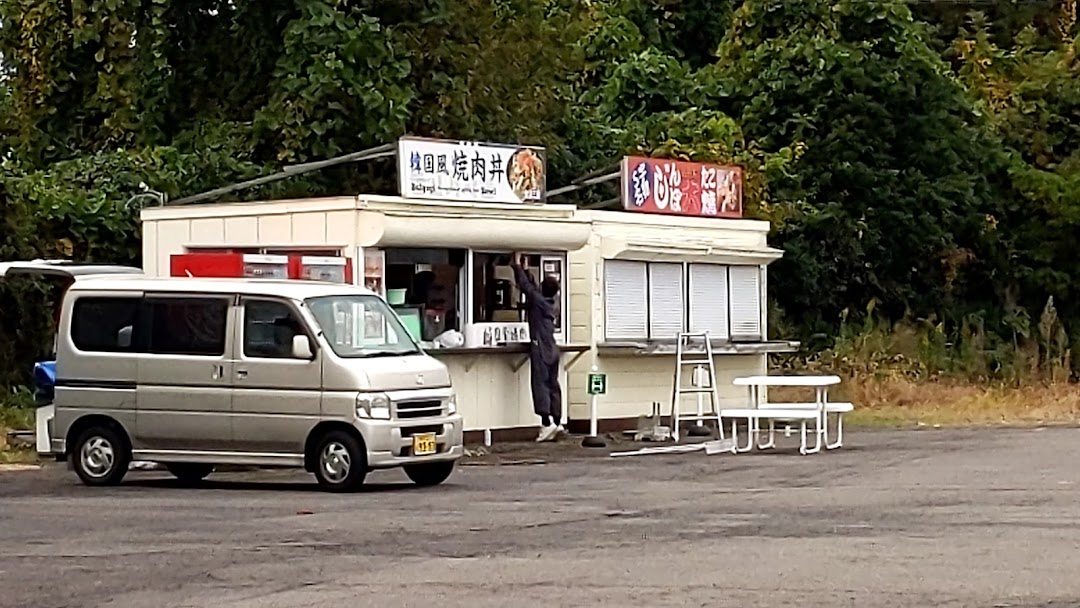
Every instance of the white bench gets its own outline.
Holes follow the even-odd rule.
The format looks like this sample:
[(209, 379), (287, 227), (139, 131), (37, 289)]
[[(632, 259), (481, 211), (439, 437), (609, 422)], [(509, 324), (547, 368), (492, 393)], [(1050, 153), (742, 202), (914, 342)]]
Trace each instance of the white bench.
[[(825, 402), (822, 423), (826, 449), (835, 449), (843, 446), (843, 415), (852, 412), (854, 408), (853, 404), (848, 402)], [(819, 405), (811, 402), (801, 403), (758, 403), (758, 408), (764, 410), (770, 410), (774, 409), (786, 411), (790, 410), (819, 411)], [(837, 431), (835, 440), (830, 442), (828, 438), (829, 434), (829, 422), (828, 418), (830, 414), (835, 415), (837, 422), (836, 427)], [(775, 427), (770, 425), (769, 443), (760, 445), (760, 448), (772, 448), (775, 444)]]
[[(800, 454), (810, 454), (826, 449), (833, 449), (842, 446), (842, 419), (838, 422), (839, 438), (831, 444), (828, 439), (828, 414), (835, 414), (840, 417), (854, 408), (850, 403), (828, 403), (828, 387), (841, 383), (838, 376), (772, 376), (766, 375), (739, 378), (734, 379), (734, 385), (748, 387), (750, 408), (725, 409), (721, 413), (721, 417), (726, 416), (732, 418), (733, 439), (737, 440), (735, 436), (735, 419), (745, 418), (748, 422), (749, 437), (746, 446), (736, 446), (736, 451), (743, 452), (753, 450), (756, 438), (757, 449), (767, 449), (775, 447), (775, 421), (799, 422), (802, 440), (800, 447)], [(762, 389), (771, 386), (800, 387), (815, 388), (815, 401), (806, 403), (766, 403), (761, 397)], [(806, 439), (806, 427), (809, 420), (814, 420), (815, 443), (813, 447), (808, 447)], [(761, 420), (769, 420), (769, 440), (763, 444), (760, 440)]]
[[(800, 449), (801, 454), (813, 453), (821, 450), (820, 433), (815, 433), (818, 438), (814, 449), (809, 449), (807, 442), (807, 425), (808, 421), (814, 421), (816, 426), (820, 424), (819, 412), (815, 409), (794, 408), (790, 409), (768, 408), (729, 408), (720, 411), (720, 418), (731, 418), (731, 434), (735, 452), (746, 452), (754, 449), (755, 435), (759, 432), (761, 419), (769, 420), (770, 441), (767, 445), (757, 442), (758, 449), (765, 449), (775, 446), (775, 424), (776, 420), (791, 422), (797, 420), (800, 424), (800, 434), (801, 438)], [(737, 439), (738, 433), (736, 423), (738, 419), (748, 419), (748, 438), (745, 446), (740, 446)]]

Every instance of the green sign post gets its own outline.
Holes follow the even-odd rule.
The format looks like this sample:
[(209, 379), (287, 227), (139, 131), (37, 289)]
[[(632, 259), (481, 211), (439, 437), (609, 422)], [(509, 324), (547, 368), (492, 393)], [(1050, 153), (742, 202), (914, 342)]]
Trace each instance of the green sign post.
[(601, 395), (606, 394), (606, 390), (607, 382), (605, 374), (591, 373), (588, 377), (588, 394), (593, 395)]
[(587, 386), (590, 397), (590, 433), (582, 441), (582, 446), (587, 447), (606, 447), (606, 442), (598, 436), (598, 423), (597, 402), (598, 396), (606, 393), (607, 385), (607, 379), (605, 374), (597, 373), (597, 367), (593, 365), (592, 372), (588, 376)]

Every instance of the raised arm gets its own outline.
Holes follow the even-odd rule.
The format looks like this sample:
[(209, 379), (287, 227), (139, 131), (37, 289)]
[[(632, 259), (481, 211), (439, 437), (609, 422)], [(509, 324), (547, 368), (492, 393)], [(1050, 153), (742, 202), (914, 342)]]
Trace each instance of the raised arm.
[(538, 286), (532, 276), (520, 265), (516, 255), (511, 258), (511, 266), (514, 272), (516, 282), (520, 291), (521, 291), (531, 300), (537, 300), (543, 298)]

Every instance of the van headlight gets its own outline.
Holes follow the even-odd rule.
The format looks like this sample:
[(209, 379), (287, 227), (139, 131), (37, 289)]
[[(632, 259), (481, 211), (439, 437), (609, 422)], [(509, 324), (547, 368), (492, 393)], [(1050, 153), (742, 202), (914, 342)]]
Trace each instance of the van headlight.
[(390, 399), (385, 393), (358, 393), (356, 400), (356, 415), (361, 418), (365, 418), (390, 420)]
[(447, 401), (447, 411), (448, 415), (452, 415), (457, 413), (457, 409), (456, 394), (451, 393)]

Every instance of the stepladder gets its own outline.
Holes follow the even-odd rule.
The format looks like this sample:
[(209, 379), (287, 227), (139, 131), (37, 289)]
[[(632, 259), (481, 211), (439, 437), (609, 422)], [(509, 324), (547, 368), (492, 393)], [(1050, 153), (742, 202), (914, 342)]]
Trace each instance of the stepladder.
[[(695, 422), (699, 424), (715, 421), (719, 439), (724, 440), (724, 432), (720, 417), (720, 407), (716, 380), (715, 365), (711, 340), (708, 332), (693, 333), (685, 332), (678, 334), (671, 406), (671, 436), (675, 442), (679, 442), (682, 431), (681, 426), (682, 422)], [(685, 410), (690, 404), (686, 396), (692, 396), (694, 409), (692, 413)]]

